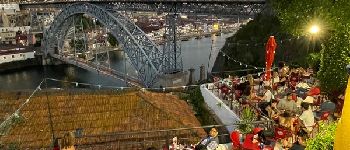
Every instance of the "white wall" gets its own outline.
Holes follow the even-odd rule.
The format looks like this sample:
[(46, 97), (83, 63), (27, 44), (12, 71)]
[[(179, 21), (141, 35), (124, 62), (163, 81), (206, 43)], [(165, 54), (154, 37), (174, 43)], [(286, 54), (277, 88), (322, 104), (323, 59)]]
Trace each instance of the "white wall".
[(17, 61), (30, 59), (31, 58), (35, 58), (34, 56), (34, 52), (28, 52), (24, 53), (13, 54), (1, 55), (0, 58), (0, 64), (4, 63)]
[(19, 31), (19, 30), (23, 32), (26, 31), (28, 33), (30, 32), (28, 31), (32, 28), (29, 26), (21, 26), (19, 27), (0, 27), (0, 32), (15, 32)]
[[(202, 95), (204, 98), (204, 100), (209, 107), (211, 109), (224, 125), (231, 125), (235, 123), (239, 123), (237, 122), (240, 121), (239, 117), (226, 105), (217, 97), (210, 91), (206, 88), (206, 84), (202, 85), (201, 84), (200, 88)], [(234, 126), (226, 126), (226, 127), (229, 132), (230, 133), (236, 129), (236, 127)], [(217, 105), (221, 103), (223, 105)]]

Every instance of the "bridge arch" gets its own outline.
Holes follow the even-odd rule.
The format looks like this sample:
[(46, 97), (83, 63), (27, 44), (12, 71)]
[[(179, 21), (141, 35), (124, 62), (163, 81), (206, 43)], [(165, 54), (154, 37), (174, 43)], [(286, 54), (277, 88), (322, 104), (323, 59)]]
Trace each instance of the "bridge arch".
[(127, 54), (133, 66), (138, 71), (138, 79), (147, 87), (152, 86), (156, 81), (158, 75), (162, 74), (164, 58), (163, 57), (163, 51), (159, 50), (154, 42), (149, 39), (143, 31), (130, 20), (118, 12), (116, 11), (109, 11), (96, 5), (88, 3), (75, 3), (61, 10), (61, 11), (55, 18), (51, 25), (44, 33), (43, 45), (45, 56), (49, 55), (52, 56), (61, 54), (56, 49), (62, 48), (65, 36), (73, 22), (73, 16), (81, 14), (86, 14), (95, 18), (106, 27), (109, 31), (119, 42), (121, 47)]

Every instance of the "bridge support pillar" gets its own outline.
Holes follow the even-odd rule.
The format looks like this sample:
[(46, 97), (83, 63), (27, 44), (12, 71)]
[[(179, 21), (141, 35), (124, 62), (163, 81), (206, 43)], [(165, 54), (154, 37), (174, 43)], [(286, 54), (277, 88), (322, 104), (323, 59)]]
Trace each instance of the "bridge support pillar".
[(163, 57), (165, 58), (163, 71), (166, 73), (174, 73), (181, 72), (183, 68), (182, 69), (181, 49), (178, 37), (178, 32), (177, 30), (179, 13), (178, 15), (177, 12), (176, 3), (174, 3), (172, 9), (171, 7), (172, 13), (167, 14), (166, 18), (164, 38), (165, 38), (165, 43), (163, 49)]
[(158, 82), (153, 86), (156, 87), (170, 87), (183, 86), (187, 85), (188, 81), (189, 81), (188, 72), (186, 71), (182, 72), (180, 72), (172, 74), (165, 74), (161, 75), (158, 79)]

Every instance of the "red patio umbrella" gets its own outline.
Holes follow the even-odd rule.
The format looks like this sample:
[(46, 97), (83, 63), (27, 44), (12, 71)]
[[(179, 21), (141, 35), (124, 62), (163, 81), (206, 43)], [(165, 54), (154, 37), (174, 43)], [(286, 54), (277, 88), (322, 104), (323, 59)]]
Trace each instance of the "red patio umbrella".
[(271, 76), (271, 69), (274, 59), (275, 50), (277, 46), (277, 44), (275, 40), (274, 36), (270, 36), (270, 37), (266, 45), (266, 57), (265, 55), (266, 61), (266, 68), (265, 79), (266, 81), (270, 80)]

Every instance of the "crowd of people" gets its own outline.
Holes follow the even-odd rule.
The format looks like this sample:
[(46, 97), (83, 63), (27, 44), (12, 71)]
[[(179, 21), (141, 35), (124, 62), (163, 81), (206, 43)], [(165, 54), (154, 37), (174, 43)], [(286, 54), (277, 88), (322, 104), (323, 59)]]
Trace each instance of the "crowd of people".
[(219, 97), (228, 101), (237, 101), (243, 106), (246, 104), (253, 104), (259, 116), (264, 116), (274, 121), (274, 136), (267, 139), (261, 134), (259, 128), (255, 129), (253, 133), (245, 135), (245, 140), (236, 140), (241, 138), (236, 137), (240, 131), (236, 131), (230, 135), (234, 145), (237, 149), (241, 148), (251, 150), (259, 150), (264, 148), (268, 149), (283, 150), (287, 149), (300, 150), (305, 148), (305, 143), (306, 139), (311, 138), (317, 133), (318, 123), (322, 121), (327, 122), (332, 121), (339, 117), (344, 99), (344, 95), (339, 95), (338, 99), (335, 103), (330, 100), (327, 95), (320, 90), (319, 81), (314, 77), (314, 73), (312, 69), (292, 68), (281, 64), (279, 68), (273, 72), (270, 80), (266, 80), (265, 74), (252, 75), (248, 75), (244, 77), (232, 76), (224, 80), (217, 81), (214, 84), (218, 90)]

